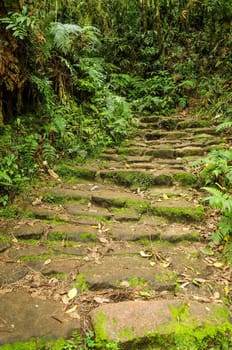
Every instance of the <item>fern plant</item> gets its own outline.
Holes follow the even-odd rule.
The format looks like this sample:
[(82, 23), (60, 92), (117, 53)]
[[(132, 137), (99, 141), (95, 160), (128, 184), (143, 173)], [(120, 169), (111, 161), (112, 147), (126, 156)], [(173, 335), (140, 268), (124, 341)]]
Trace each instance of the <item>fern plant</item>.
[(6, 29), (7, 30), (11, 30), (13, 34), (13, 36), (21, 40), (22, 40), (27, 37), (27, 36), (32, 28), (36, 25), (38, 21), (36, 17), (32, 15), (29, 15), (27, 6), (23, 6), (22, 9), (21, 13), (15, 12), (9, 12), (9, 17), (1, 18), (0, 21), (2, 23), (7, 24)]
[(215, 209), (219, 209), (221, 213), (221, 217), (218, 226), (218, 231), (212, 235), (212, 237), (213, 241), (217, 242), (217, 243), (231, 240), (232, 236), (232, 196), (228, 194), (224, 193), (220, 190), (216, 188), (208, 187), (206, 187), (202, 188), (212, 195), (205, 198), (204, 197), (204, 201), (208, 202), (211, 207)]
[(83, 29), (79, 26), (74, 24), (70, 24), (57, 22), (51, 25), (50, 30), (50, 35), (51, 35), (53, 39), (53, 43), (54, 47), (58, 49), (61, 53), (65, 54), (65, 55), (74, 49), (73, 44), (73, 43), (75, 39), (79, 34), (83, 32)]

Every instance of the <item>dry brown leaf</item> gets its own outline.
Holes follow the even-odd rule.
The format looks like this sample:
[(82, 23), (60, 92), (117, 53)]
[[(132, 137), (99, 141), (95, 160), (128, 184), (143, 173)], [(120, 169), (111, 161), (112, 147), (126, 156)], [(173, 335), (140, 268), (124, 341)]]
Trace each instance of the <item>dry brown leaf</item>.
[(93, 300), (99, 304), (109, 303), (110, 301), (110, 299), (102, 297), (97, 297), (96, 295)]
[(66, 311), (65, 312), (65, 313), (70, 314), (76, 311), (77, 307), (77, 305), (74, 305), (74, 306)]
[(51, 263), (52, 260), (51, 259), (47, 259), (43, 264), (43, 265), (47, 265)]
[(62, 299), (63, 304), (68, 305), (70, 301), (70, 300), (67, 295), (63, 295), (61, 299)]
[(130, 285), (128, 281), (122, 281), (120, 284), (121, 287), (128, 288), (130, 287)]
[(152, 257), (152, 253), (150, 252), (146, 253), (148, 252), (140, 251), (140, 256), (145, 258), (149, 258)]
[(59, 175), (55, 173), (52, 169), (47, 169), (48, 173), (51, 177), (55, 179), (59, 179)]
[(70, 317), (73, 319), (79, 319), (80, 321), (80, 315), (76, 312), (74, 312), (70, 314)]

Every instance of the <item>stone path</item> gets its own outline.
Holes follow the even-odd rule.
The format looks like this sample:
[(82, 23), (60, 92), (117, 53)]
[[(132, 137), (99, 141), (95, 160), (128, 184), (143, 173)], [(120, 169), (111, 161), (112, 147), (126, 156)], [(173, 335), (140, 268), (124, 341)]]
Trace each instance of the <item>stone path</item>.
[[(175, 344), (175, 335), (196, 334), (205, 327), (205, 333), (229, 328), (229, 307), (223, 303), (229, 300), (231, 270), (208, 244), (207, 237), (216, 227), (215, 215), (201, 205), (202, 194), (197, 189), (197, 180), (190, 167), (192, 160), (207, 153), (212, 148), (219, 147), (222, 141), (209, 120), (200, 120), (189, 116), (175, 115), (171, 117), (154, 116), (144, 117), (139, 120), (137, 136), (117, 149), (109, 149), (100, 158), (85, 165), (60, 165), (55, 170), (60, 179), (42, 183), (29, 189), (22, 198), (17, 200), (18, 219), (2, 219), (0, 229), (0, 344), (22, 341), (51, 334), (55, 337), (69, 337), (74, 330), (85, 332), (94, 329), (98, 344), (115, 340), (124, 349), (147, 349), (152, 345), (152, 349), (166, 349), (166, 343)], [(189, 347), (172, 347), (178, 349), (193, 349)]]

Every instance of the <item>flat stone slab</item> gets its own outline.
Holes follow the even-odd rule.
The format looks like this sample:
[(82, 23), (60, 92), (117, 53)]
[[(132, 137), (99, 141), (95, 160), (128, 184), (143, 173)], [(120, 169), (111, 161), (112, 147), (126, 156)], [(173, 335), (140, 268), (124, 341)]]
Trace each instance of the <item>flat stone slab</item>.
[(53, 258), (49, 260), (52, 260), (42, 266), (41, 273), (44, 275), (52, 275), (67, 274), (71, 273), (76, 274), (78, 273), (78, 268), (80, 264), (80, 260), (77, 258), (65, 258), (61, 259), (55, 258)]
[(200, 235), (198, 231), (189, 225), (186, 225), (178, 223), (167, 224), (162, 220), (156, 217), (145, 217), (138, 223), (112, 223), (107, 225), (109, 235), (115, 240), (130, 241), (137, 241), (145, 238), (151, 241), (160, 240), (171, 242), (177, 242), (186, 240), (191, 241), (196, 241), (200, 240)]
[(88, 200), (95, 205), (106, 207), (112, 205), (118, 206), (122, 206), (128, 201), (141, 201), (141, 197), (134, 193), (122, 187), (118, 187), (110, 186), (110, 187), (99, 185), (83, 186), (79, 185), (75, 189), (71, 188), (53, 188), (49, 189), (49, 193), (56, 195), (65, 197), (69, 198), (78, 199), (84, 199)]
[(34, 298), (22, 291), (15, 291), (2, 295), (0, 293), (0, 344), (9, 343), (13, 343), (17, 341), (26, 341), (33, 337), (52, 336), (56, 338), (61, 337), (67, 338), (71, 335), (72, 331), (80, 329), (80, 325), (79, 320), (73, 319), (63, 311), (63, 305), (53, 301), (47, 300), (42, 300), (38, 298)]
[(0, 262), (0, 286), (2, 286), (14, 283), (20, 280), (26, 276), (29, 271), (29, 269), (24, 265), (20, 263), (8, 262)]
[(94, 262), (90, 262), (80, 267), (79, 272), (82, 274), (89, 285), (90, 289), (97, 290), (104, 288), (116, 288), (123, 287), (123, 282), (127, 282), (128, 287), (135, 288), (137, 287), (141, 289), (151, 289), (159, 291), (168, 290), (173, 290), (177, 279), (177, 277), (175, 273), (167, 268), (165, 268), (160, 264), (152, 266), (150, 263), (149, 259), (145, 259), (139, 256), (139, 251), (137, 255), (106, 256), (99, 260), (97, 264)]
[(8, 227), (5, 231), (8, 235), (12, 235), (17, 238), (33, 238), (37, 239), (41, 238), (46, 230), (47, 226), (46, 224), (37, 221), (31, 220), (29, 220), (25, 222), (24, 221), (16, 223), (15, 224)]
[(85, 242), (92, 241), (96, 241), (97, 230), (97, 226), (90, 225), (86, 224), (66, 224), (58, 225), (52, 224), (48, 231), (47, 235), (48, 239), (57, 241), (58, 240), (62, 241), (61, 240), (63, 239), (68, 241)]
[[(182, 301), (172, 300), (133, 301), (127, 301), (114, 304), (109, 304), (101, 306), (90, 313), (96, 336), (96, 339), (100, 342), (109, 341), (114, 341), (118, 343), (131, 343), (136, 342), (138, 347), (140, 342), (144, 341), (148, 344), (152, 344), (155, 348), (160, 349), (159, 345), (171, 345), (174, 337), (179, 335), (196, 334), (200, 329), (205, 328), (205, 335), (207, 335), (207, 325), (217, 328), (222, 326), (229, 327), (229, 314), (226, 308), (220, 305), (207, 303), (203, 304), (196, 302), (180, 302)], [(209, 336), (212, 331), (212, 327), (209, 331)]]

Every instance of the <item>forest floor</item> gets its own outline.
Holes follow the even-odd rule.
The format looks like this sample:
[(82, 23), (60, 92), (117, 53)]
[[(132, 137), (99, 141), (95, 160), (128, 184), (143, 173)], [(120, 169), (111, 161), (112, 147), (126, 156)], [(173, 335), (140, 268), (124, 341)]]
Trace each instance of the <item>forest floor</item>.
[[(206, 155), (209, 150), (219, 147), (223, 141), (210, 120), (180, 114), (169, 117), (157, 116), (142, 117), (138, 121), (138, 133), (120, 147), (108, 150), (98, 159), (84, 165), (64, 164), (57, 167), (51, 178), (29, 188), (15, 203), (20, 214), (18, 219), (0, 219), (0, 264), (0, 344), (11, 343), (49, 335), (68, 338), (75, 329), (85, 333), (94, 330), (98, 342), (117, 341), (129, 349), (146, 348), (146, 343), (160, 344), (160, 336), (165, 349), (165, 341), (180, 329), (174, 325), (181, 325), (193, 333), (206, 324), (216, 328), (227, 324), (230, 309), (231, 267), (221, 259), (220, 247), (209, 244), (209, 235), (216, 229), (217, 219), (216, 213), (202, 206), (201, 198), (204, 194), (197, 189), (197, 179), (191, 166), (193, 160)], [(132, 345), (141, 340), (141, 345)]]

